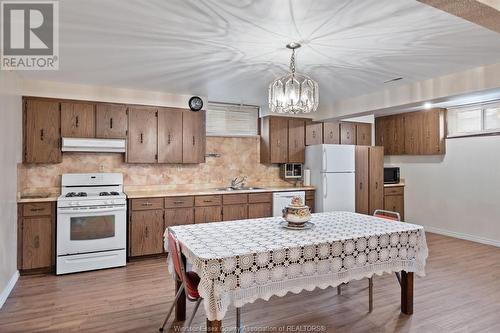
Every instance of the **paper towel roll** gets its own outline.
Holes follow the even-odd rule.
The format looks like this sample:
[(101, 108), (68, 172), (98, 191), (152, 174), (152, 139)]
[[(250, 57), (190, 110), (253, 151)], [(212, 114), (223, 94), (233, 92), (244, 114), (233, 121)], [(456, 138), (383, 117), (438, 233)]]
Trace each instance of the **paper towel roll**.
[(304, 186), (309, 186), (311, 185), (310, 180), (311, 182), (311, 173), (310, 169), (305, 169), (304, 172), (304, 177), (303, 182)]

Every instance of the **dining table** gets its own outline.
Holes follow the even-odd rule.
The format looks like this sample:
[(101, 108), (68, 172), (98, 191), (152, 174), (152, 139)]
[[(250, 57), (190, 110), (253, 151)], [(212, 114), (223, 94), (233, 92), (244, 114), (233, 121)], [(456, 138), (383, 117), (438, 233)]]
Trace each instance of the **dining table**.
[[(395, 283), (395, 287), (401, 287), (401, 313), (408, 315), (413, 314), (413, 291), (414, 273), (424, 277), (428, 250), (423, 226), (350, 212), (335, 211), (311, 214), (312, 229), (292, 230), (284, 227), (283, 218), (275, 217), (174, 226), (167, 228), (164, 235), (173, 231), (179, 242), (184, 266), (188, 261), (200, 278), (198, 292), (202, 298), (207, 319), (206, 331), (221, 332), (223, 319), (230, 306), (240, 308), (259, 299), (268, 300), (273, 296), (284, 296), (289, 293), (299, 293), (304, 290), (311, 291), (317, 288), (323, 289), (382, 274), (400, 272), (400, 284)], [(186, 295), (181, 295), (176, 304), (175, 311), (176, 320), (183, 321), (186, 317)], [(174, 274), (171, 261), (168, 269)], [(165, 248), (168, 252), (167, 238), (165, 236)], [(176, 292), (180, 287), (180, 283), (176, 282)]]

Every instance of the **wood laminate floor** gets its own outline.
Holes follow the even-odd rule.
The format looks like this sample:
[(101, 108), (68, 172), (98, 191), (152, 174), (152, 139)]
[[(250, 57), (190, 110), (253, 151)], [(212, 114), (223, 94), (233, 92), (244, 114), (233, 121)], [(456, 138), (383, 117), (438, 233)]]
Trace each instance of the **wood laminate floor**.
[[(475, 332), (500, 332), (500, 248), (427, 233), (430, 255), (427, 265), (427, 276), (423, 278), (415, 277), (415, 315), (408, 316), (400, 314), (400, 290), (395, 276), (388, 274), (374, 277), (375, 292), (374, 311), (368, 314), (367, 280), (351, 282), (338, 297), (334, 288), (288, 295), (282, 298), (274, 297), (268, 302), (258, 301), (242, 308), (242, 318), (247, 332)], [(148, 259), (131, 263), (125, 268), (111, 269), (56, 277), (46, 275), (21, 277), (0, 313), (0, 332), (156, 332), (163, 319), (168, 307), (173, 300), (174, 284), (167, 271), (164, 259)], [(201, 306), (191, 331), (196, 333), (205, 322), (204, 311)], [(231, 308), (223, 323), (228, 332), (235, 322), (235, 311)], [(170, 332), (178, 332), (178, 326), (170, 326)], [(188, 303), (188, 315), (193, 308), (193, 304)]]

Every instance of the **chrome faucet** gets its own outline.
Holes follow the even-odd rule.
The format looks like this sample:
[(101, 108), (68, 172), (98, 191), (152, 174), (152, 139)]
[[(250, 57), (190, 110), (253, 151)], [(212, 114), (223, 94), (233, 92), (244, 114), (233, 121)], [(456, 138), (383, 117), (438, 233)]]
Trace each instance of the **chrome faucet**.
[(231, 180), (231, 182), (230, 187), (234, 189), (240, 189), (246, 185), (247, 176), (244, 176), (242, 177), (239, 176)]

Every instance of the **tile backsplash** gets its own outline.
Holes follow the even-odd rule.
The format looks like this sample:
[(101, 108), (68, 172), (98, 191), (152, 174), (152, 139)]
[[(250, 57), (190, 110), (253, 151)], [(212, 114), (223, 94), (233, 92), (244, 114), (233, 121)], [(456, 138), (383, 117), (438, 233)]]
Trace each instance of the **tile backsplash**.
[(46, 165), (18, 164), (18, 187), (22, 193), (31, 193), (39, 191), (57, 191), (60, 186), (60, 177), (62, 173), (123, 172), (125, 186), (131, 188), (137, 186), (156, 186), (192, 189), (201, 188), (218, 187), (228, 185), (231, 179), (240, 175), (248, 175), (248, 185), (286, 186), (290, 185), (279, 178), (279, 166), (260, 164), (259, 137), (207, 137), (207, 147), (206, 152), (220, 154), (220, 157), (207, 157), (206, 163), (189, 165), (173, 164), (132, 164), (124, 163), (124, 155), (111, 153), (64, 153), (62, 163)]

